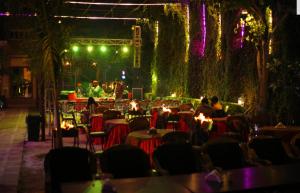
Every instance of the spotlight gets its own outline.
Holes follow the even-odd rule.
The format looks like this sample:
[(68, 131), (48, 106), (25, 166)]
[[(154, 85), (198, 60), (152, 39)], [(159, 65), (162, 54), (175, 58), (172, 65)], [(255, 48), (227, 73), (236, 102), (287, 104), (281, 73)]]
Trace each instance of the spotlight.
[(92, 52), (93, 50), (93, 46), (87, 46), (87, 50), (88, 52)]
[(72, 47), (73, 52), (74, 51), (75, 52), (79, 51), (79, 47), (75, 45)]
[(100, 51), (102, 52), (106, 52), (107, 51), (107, 47), (103, 45), (100, 47)]
[(122, 49), (123, 53), (128, 53), (129, 49), (127, 46), (124, 46)]

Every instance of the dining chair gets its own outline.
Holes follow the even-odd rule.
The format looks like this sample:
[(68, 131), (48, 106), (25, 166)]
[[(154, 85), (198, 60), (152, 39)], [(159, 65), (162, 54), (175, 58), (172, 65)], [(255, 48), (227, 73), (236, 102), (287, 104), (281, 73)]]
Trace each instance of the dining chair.
[(258, 157), (262, 159), (269, 160), (272, 164), (276, 165), (281, 164), (286, 164), (290, 163), (299, 162), (299, 160), (295, 159), (292, 155), (288, 154), (285, 148), (281, 139), (282, 138), (271, 136), (261, 135), (253, 137), (250, 141), (249, 140), (248, 146), (254, 150)]
[(197, 156), (191, 144), (187, 143), (167, 143), (159, 146), (154, 150), (153, 155), (153, 159), (155, 167), (158, 173), (162, 175), (173, 175), (188, 174), (196, 172), (201, 170), (198, 164), (199, 163), (197, 160)]
[(300, 133), (297, 134), (292, 137), (290, 142), (291, 148), (292, 151), (297, 158), (300, 158)]
[(60, 192), (60, 183), (65, 182), (70, 182), (85, 181), (92, 180), (96, 173), (96, 161), (94, 156), (92, 152), (88, 151), (87, 149), (83, 149), (78, 147), (65, 147), (57, 149), (51, 149), (46, 155), (44, 161), (45, 183), (45, 188), (47, 193), (55, 193)]
[(66, 126), (66, 124), (70, 124), (70, 128), (62, 128), (62, 137), (65, 138), (74, 138), (74, 140), (73, 145), (78, 147), (79, 145), (79, 128), (82, 128), (80, 127), (79, 127), (76, 120), (75, 113), (72, 111), (67, 113), (61, 112), (61, 122), (64, 122)]
[(141, 149), (135, 146), (127, 144), (118, 144), (120, 145), (115, 145), (107, 149), (101, 154), (99, 155), (100, 161), (100, 165), (101, 171), (105, 174), (111, 174), (115, 178), (129, 178), (142, 177), (151, 176), (151, 168), (149, 156)]
[(250, 121), (243, 115), (234, 115), (232, 116), (228, 116), (226, 122), (227, 126), (229, 131), (224, 134), (228, 136), (229, 137), (233, 137), (240, 141), (241, 142), (247, 142), (249, 137), (250, 129)]
[(121, 112), (116, 110), (114, 110), (108, 109), (110, 110), (105, 110), (103, 113), (103, 122), (107, 121), (105, 120), (113, 119), (117, 119), (121, 118)]
[(225, 137), (221, 137), (216, 139), (210, 140), (204, 144), (203, 143), (202, 149), (204, 153), (208, 155), (214, 167), (217, 167), (226, 170), (231, 169), (240, 168), (252, 165), (250, 161), (247, 160), (247, 156), (245, 155), (243, 150), (240, 146), (238, 141), (230, 138)]
[(190, 133), (183, 131), (172, 131), (174, 132), (170, 132), (162, 136), (161, 140), (162, 144), (169, 143), (177, 143), (181, 144), (190, 143)]
[[(101, 131), (91, 131), (91, 126), (87, 126), (86, 128), (85, 126), (85, 130), (87, 138), (86, 143), (86, 147), (89, 146), (90, 151), (91, 151), (95, 153), (100, 153), (105, 149), (105, 145), (107, 140), (108, 134), (107, 132), (103, 130)], [(94, 143), (98, 138), (101, 144), (101, 149), (100, 151), (96, 151), (95, 145)]]
[(149, 120), (145, 117), (136, 117), (129, 119), (128, 125), (130, 130), (131, 131), (144, 130), (148, 130), (150, 128), (150, 124)]

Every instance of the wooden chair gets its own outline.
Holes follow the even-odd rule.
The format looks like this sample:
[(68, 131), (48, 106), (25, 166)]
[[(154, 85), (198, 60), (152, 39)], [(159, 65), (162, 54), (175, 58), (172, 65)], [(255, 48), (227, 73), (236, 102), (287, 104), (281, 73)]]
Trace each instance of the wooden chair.
[(100, 156), (100, 167), (102, 172), (107, 174), (111, 174), (115, 178), (125, 178), (144, 177), (152, 175), (150, 161), (148, 154), (141, 149), (137, 147), (126, 144), (119, 144), (121, 145), (116, 145), (109, 148), (104, 151)]
[(96, 173), (96, 162), (93, 153), (85, 149), (80, 148), (76, 147), (62, 147), (64, 148), (50, 150), (46, 155), (44, 162), (45, 181), (45, 185), (46, 193), (55, 193), (60, 192), (60, 184), (64, 182), (69, 182), (88, 181), (93, 179)]

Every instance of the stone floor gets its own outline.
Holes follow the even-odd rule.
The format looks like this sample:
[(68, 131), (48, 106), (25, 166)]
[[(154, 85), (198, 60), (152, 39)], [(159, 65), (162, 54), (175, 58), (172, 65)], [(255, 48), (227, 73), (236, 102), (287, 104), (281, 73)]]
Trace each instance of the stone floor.
[(23, 109), (12, 109), (0, 111), (0, 156), (0, 192), (13, 193), (17, 192), (20, 172), (22, 163), (22, 159), (24, 147), (24, 140), (26, 136), (26, 126), (25, 119), (28, 111)]
[[(51, 138), (46, 130), (46, 141), (28, 141), (27, 132), (26, 117), (30, 111), (26, 109), (11, 108), (0, 111), (0, 193), (44, 193), (44, 179), (43, 164), (45, 155), (52, 148)], [(73, 144), (73, 138), (64, 139), (64, 146), (68, 146)], [(85, 148), (85, 135), (81, 134), (80, 137), (80, 146)]]

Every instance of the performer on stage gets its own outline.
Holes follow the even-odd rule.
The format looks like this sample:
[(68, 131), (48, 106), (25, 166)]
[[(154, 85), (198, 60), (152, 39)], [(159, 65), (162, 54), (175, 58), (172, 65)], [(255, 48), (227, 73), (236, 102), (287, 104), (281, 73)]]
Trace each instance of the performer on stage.
[(99, 82), (97, 80), (93, 80), (90, 86), (89, 91), (89, 97), (98, 97), (102, 96), (103, 92), (103, 89), (99, 86)]

